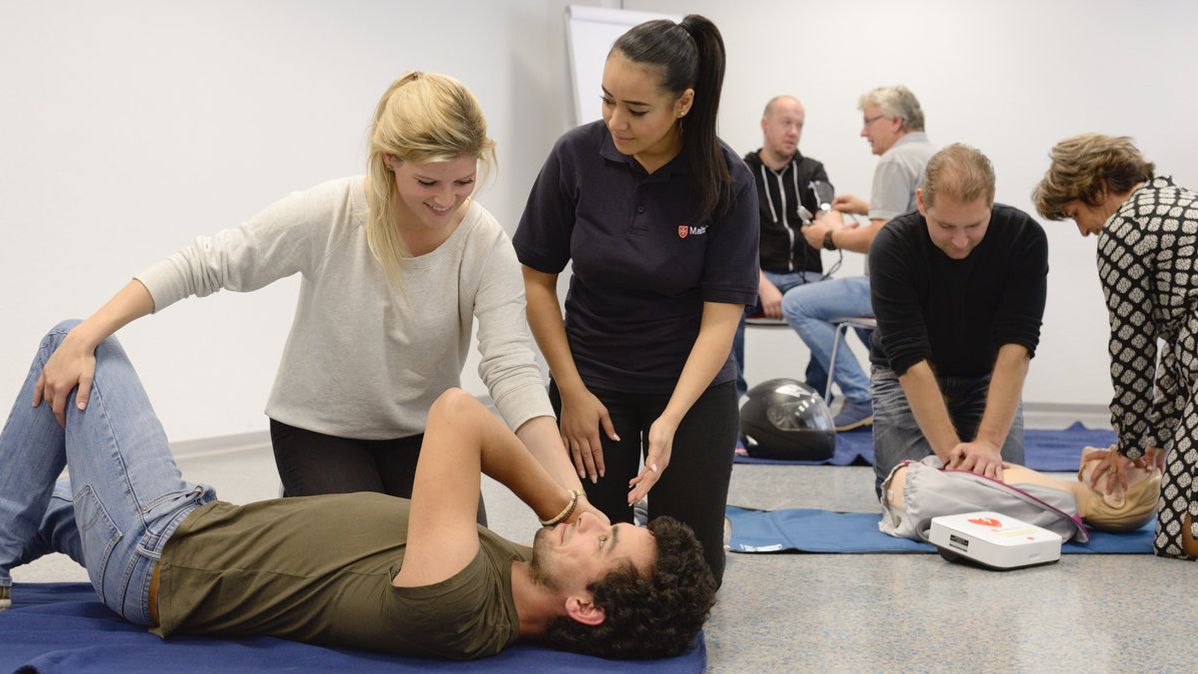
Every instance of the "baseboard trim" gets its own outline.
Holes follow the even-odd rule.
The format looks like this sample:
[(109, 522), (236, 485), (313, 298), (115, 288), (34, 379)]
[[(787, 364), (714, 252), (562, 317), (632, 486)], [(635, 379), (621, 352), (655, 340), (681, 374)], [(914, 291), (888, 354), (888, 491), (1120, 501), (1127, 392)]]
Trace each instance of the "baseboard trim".
[[(185, 457), (189, 458), (259, 450), (269, 451), (271, 447), (270, 434), (267, 430), (201, 438), (170, 443), (175, 457)], [(1098, 404), (1041, 402), (1025, 402), (1023, 408), (1025, 413), (1067, 415), (1109, 415), (1109, 409), (1106, 405)], [(491, 397), (479, 395), (479, 400), (490, 409), (497, 413)]]
[(194, 458), (200, 456), (209, 456), (249, 451), (270, 450), (271, 444), (269, 431), (251, 432), (201, 438), (170, 443), (172, 452), (176, 457)]
[(1061, 414), (1105, 415), (1109, 415), (1109, 406), (1102, 404), (1066, 403), (1044, 402), (1029, 402), (1025, 401), (1022, 406), (1025, 412)]

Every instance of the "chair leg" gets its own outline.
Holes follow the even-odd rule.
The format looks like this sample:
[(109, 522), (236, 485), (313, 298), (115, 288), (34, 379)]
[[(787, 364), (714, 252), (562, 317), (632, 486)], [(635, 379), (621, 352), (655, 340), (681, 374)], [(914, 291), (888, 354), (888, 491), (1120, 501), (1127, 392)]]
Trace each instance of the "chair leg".
[(839, 344), (843, 338), (848, 327), (848, 323), (843, 322), (835, 324), (834, 337), (829, 364), (827, 371), (827, 379), (824, 397), (826, 404), (831, 405), (832, 397), (832, 388), (836, 364), (836, 360)]

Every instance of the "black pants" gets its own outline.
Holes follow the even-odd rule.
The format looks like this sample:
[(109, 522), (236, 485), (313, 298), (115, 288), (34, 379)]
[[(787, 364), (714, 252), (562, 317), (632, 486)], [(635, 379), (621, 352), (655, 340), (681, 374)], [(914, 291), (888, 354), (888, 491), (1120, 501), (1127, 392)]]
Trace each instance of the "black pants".
[[(726, 501), (739, 423), (735, 381), (709, 387), (692, 406), (675, 433), (670, 462), (647, 497), (649, 518), (668, 515), (690, 526), (703, 546), (705, 556), (718, 584), (722, 581), (725, 559), (723, 538)], [(633, 522), (633, 508), (627, 504), (628, 482), (639, 472), (650, 426), (663, 412), (669, 400), (669, 394), (633, 394), (589, 389), (607, 408), (620, 442), (614, 442), (601, 433), (606, 473), (593, 485), (588, 478), (582, 481), (589, 501), (616, 522)], [(561, 398), (555, 383), (550, 383), (550, 400), (560, 416)]]
[[(405, 498), (411, 498), (416, 466), (424, 434), (388, 440), (360, 440), (327, 435), (295, 427), (272, 419), (270, 423), (271, 436), (276, 465), (284, 488), (284, 497), (365, 491), (382, 493)], [(480, 493), (478, 509), (478, 523), (486, 525), (485, 507)]]

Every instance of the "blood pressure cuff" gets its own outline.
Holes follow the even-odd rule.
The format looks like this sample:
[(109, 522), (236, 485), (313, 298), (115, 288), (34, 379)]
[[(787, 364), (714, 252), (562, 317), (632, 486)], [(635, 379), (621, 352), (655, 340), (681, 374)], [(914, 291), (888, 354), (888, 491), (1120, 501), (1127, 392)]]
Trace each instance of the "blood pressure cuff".
[[(905, 462), (894, 468), (883, 484), (881, 501), (883, 516), (878, 526), (882, 532), (893, 536), (927, 541), (932, 518), (978, 511), (993, 511), (1030, 523), (1057, 533), (1066, 541), (1073, 539), (1081, 543), (1089, 542), (1089, 535), (1078, 515), (1074, 496), (1068, 492), (1033, 484), (1022, 484), (1017, 487), (966, 471), (944, 470), (938, 457), (931, 455), (918, 462)], [(889, 503), (889, 488), (896, 471), (902, 466), (907, 466), (902, 507)]]

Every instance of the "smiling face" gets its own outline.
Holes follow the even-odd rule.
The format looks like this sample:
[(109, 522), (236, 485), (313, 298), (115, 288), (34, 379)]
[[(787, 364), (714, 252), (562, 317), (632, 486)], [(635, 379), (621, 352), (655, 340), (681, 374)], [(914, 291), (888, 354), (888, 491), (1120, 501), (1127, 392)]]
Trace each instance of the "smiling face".
[(657, 165), (663, 164), (678, 153), (682, 146), (682, 137), (678, 122), (690, 109), (693, 99), (693, 89), (687, 89), (678, 97), (660, 88), (661, 74), (657, 68), (632, 61), (617, 49), (612, 51), (606, 62), (602, 82), (602, 115), (616, 147), (621, 153), (643, 159), (647, 158)]
[(980, 197), (968, 202), (961, 202), (949, 194), (939, 194), (932, 205), (926, 205), (923, 188), (916, 191), (919, 211), (926, 219), (929, 235), (934, 245), (950, 258), (956, 260), (964, 260), (983, 239), (986, 233), (991, 215), (991, 205), (986, 197)]
[(470, 155), (443, 162), (418, 162), (404, 161), (393, 156), (387, 158), (387, 166), (393, 171), (397, 192), (403, 205), (412, 217), (400, 219), (400, 229), (414, 227), (425, 230), (438, 230), (450, 226), (456, 221), (453, 216), (472, 193), (475, 187), (478, 157)]
[(642, 576), (647, 576), (656, 560), (656, 542), (649, 530), (626, 523), (607, 525), (590, 513), (583, 513), (575, 523), (542, 528), (535, 534), (533, 559), (531, 565), (534, 577), (542, 584), (554, 591), (566, 593), (584, 591), (587, 585), (600, 579), (630, 561)]

